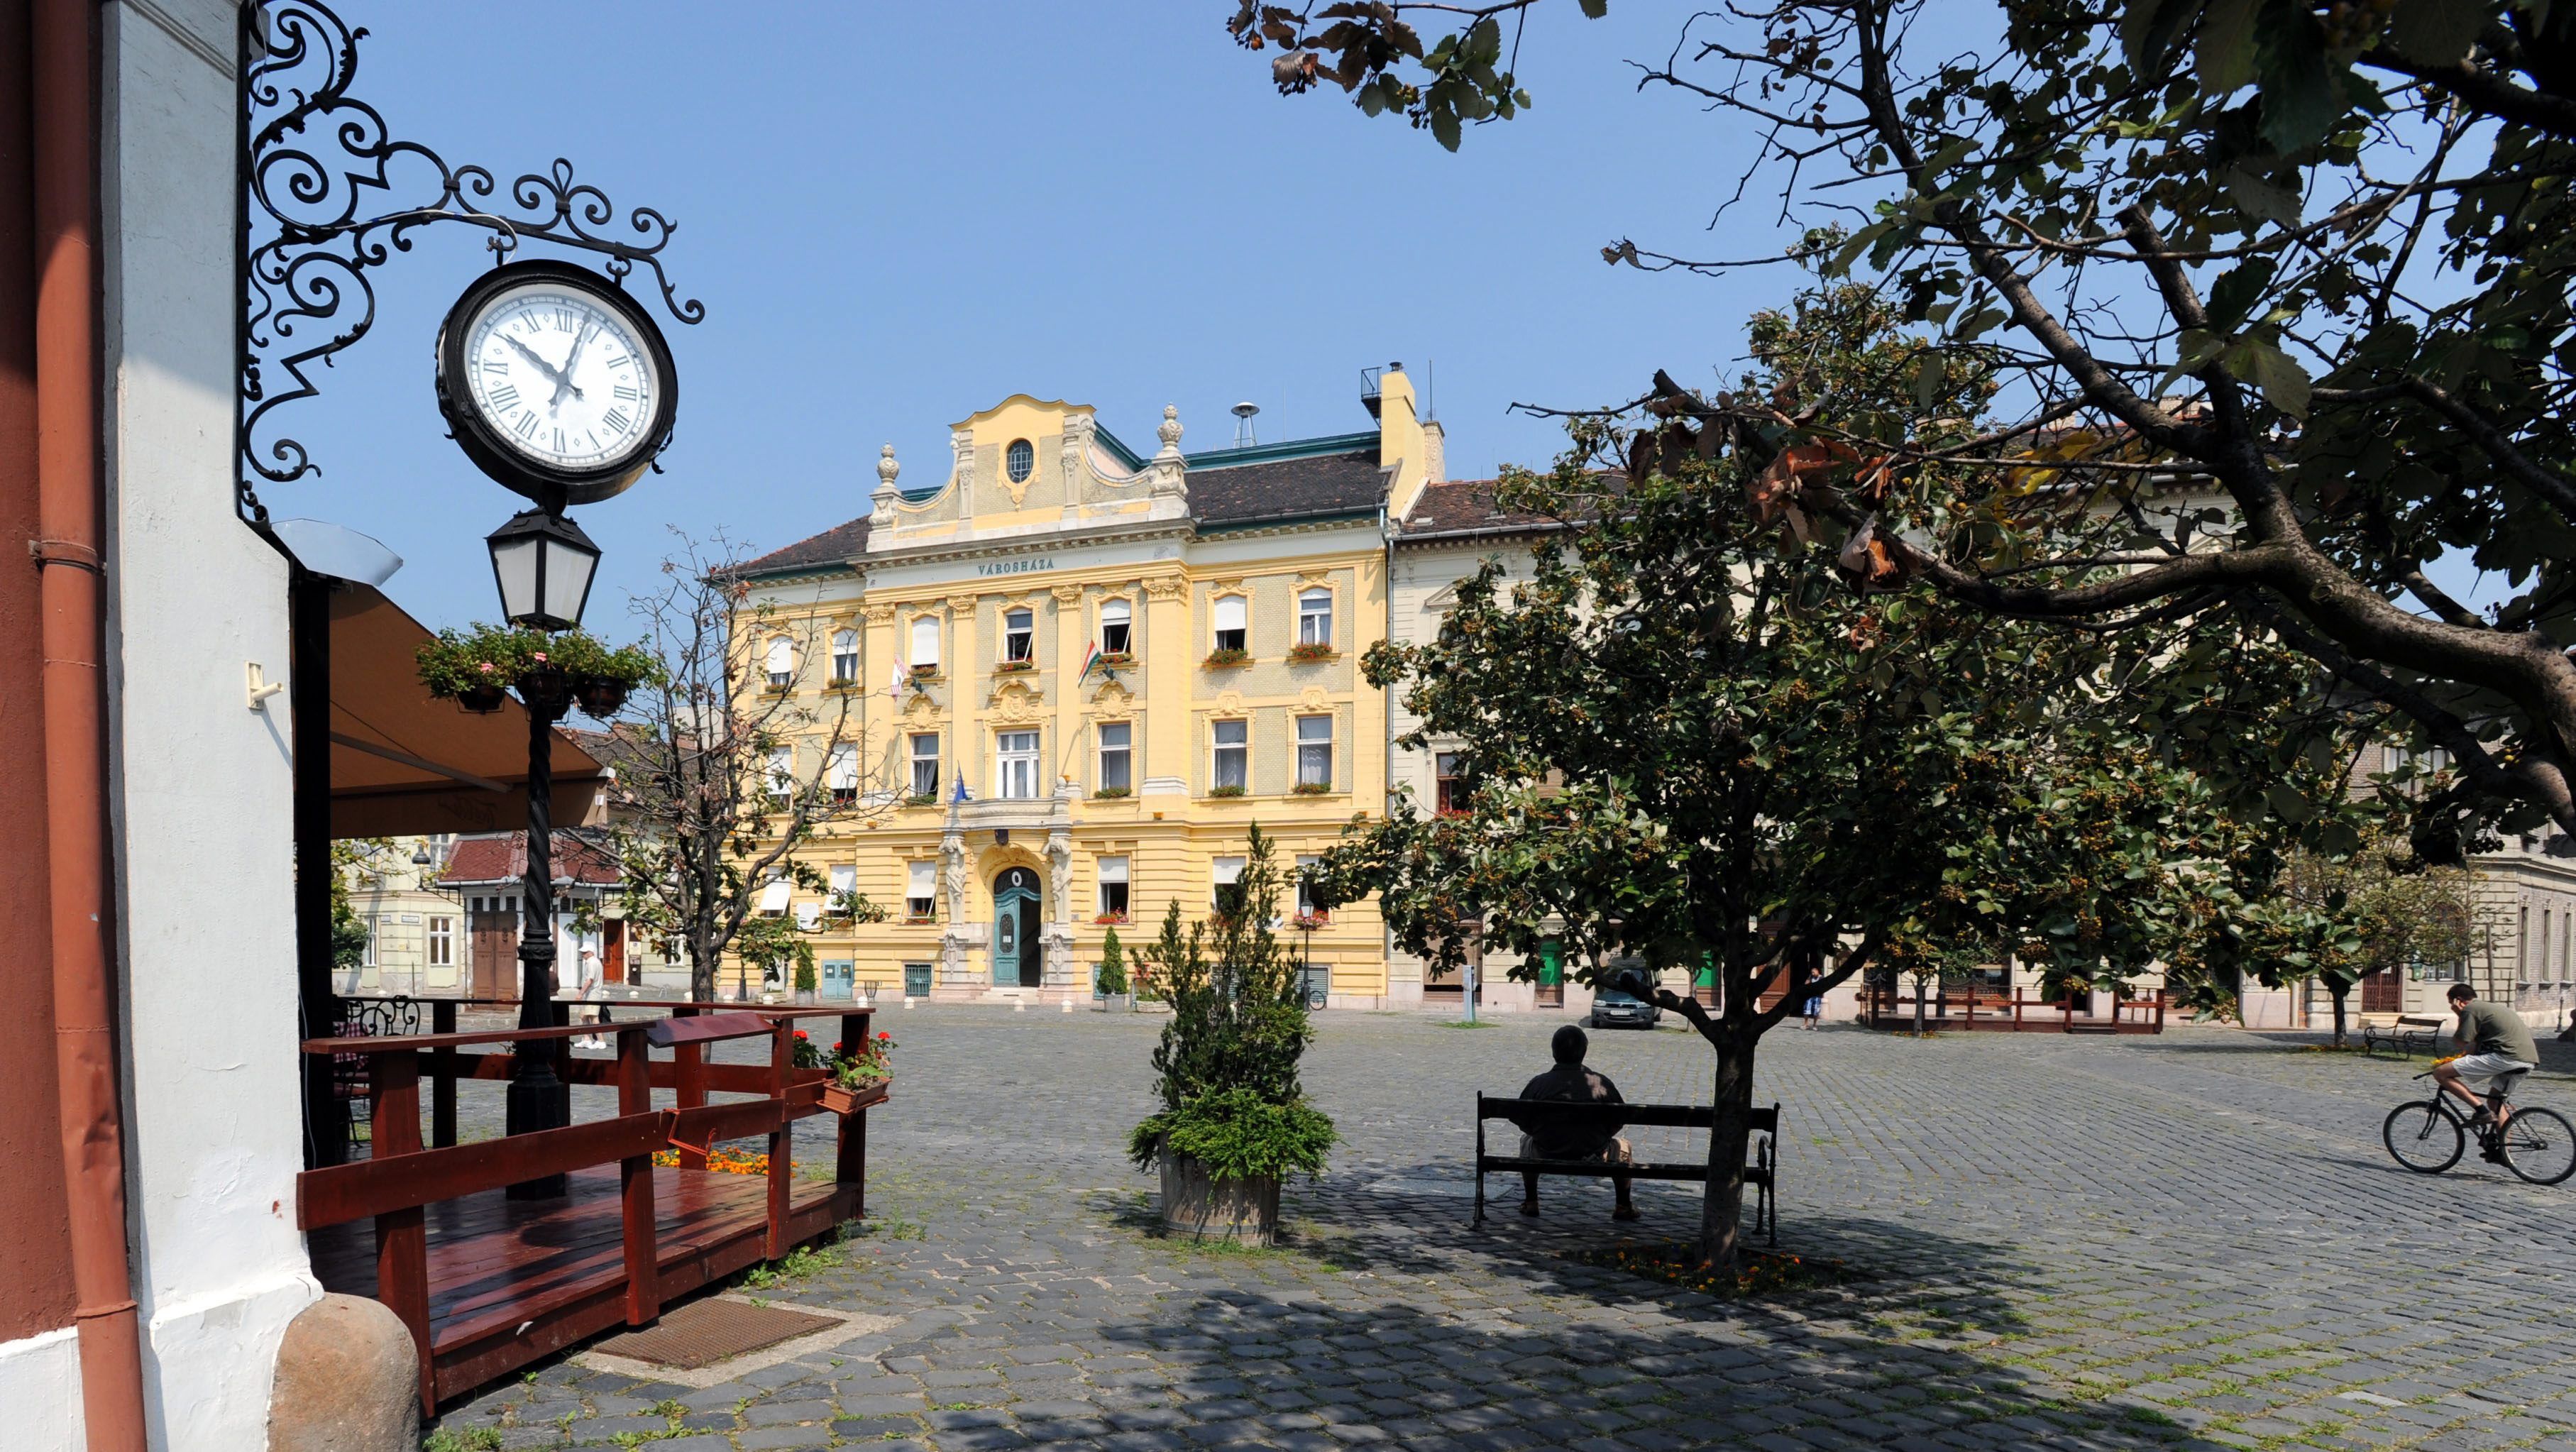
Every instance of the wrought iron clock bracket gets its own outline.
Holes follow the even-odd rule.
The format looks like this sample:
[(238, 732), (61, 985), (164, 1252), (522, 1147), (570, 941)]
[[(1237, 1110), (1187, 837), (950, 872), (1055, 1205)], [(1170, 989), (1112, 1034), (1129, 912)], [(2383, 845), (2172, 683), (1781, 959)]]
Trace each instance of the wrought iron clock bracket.
[(649, 207), (619, 212), (597, 186), (575, 180), (572, 163), (558, 157), (548, 172), (522, 174), (502, 194), (492, 171), (477, 165), (452, 166), (425, 145), (395, 139), (379, 110), (350, 94), (365, 28), (348, 26), (323, 0), (254, 0), (241, 8), (239, 139), (247, 175), (237, 217), (237, 264), (240, 285), (237, 512), (257, 528), (269, 522), (256, 488), (320, 473), (302, 442), (273, 431), (272, 410), (320, 394), (310, 369), (360, 342), (376, 319), (371, 271), (410, 249), (419, 228), (450, 221), (484, 229), (496, 265), (529, 240), (590, 253), (620, 287), (642, 265), (671, 317), (689, 325), (704, 320), (703, 303), (678, 297), (659, 257), (677, 224)]

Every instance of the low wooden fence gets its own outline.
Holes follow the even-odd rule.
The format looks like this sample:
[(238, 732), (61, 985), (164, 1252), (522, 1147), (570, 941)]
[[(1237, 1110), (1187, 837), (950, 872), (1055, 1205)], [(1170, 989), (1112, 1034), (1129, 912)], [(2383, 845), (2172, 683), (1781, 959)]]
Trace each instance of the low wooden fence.
[[(2161, 1034), (2166, 1012), (2166, 995), (2162, 988), (2111, 1000), (2108, 1014), (2093, 1014), (2088, 996), (2064, 995), (2052, 1000), (2020, 992), (1946, 986), (1925, 991), (1920, 1002), (1924, 1026), (1944, 1030), (2126, 1034)], [(1874, 1028), (1905, 1029), (1915, 1024), (1917, 1001), (1910, 986), (1878, 984), (1864, 990), (1865, 1023)]]
[[(317, 1275), (333, 1228), (373, 1222), (373, 1293), (411, 1329), (419, 1349), (423, 1410), (612, 1325), (648, 1325), (666, 1300), (762, 1259), (772, 1259), (864, 1212), (866, 1113), (841, 1115), (831, 1185), (798, 1200), (791, 1142), (794, 1121), (823, 1112), (828, 1070), (794, 1066), (795, 1020), (837, 1017), (842, 1041), (863, 1042), (871, 1016), (833, 1008), (737, 1009), (626, 1002), (620, 1007), (668, 1007), (670, 1018), (610, 1024), (307, 1040), (305, 1054), (363, 1056), (370, 1084), (372, 1144), (368, 1158), (306, 1171), (298, 1179), (298, 1224), (316, 1237)], [(516, 1045), (553, 1040), (557, 1073), (567, 1084), (613, 1086), (619, 1099), (614, 1117), (500, 1139), (457, 1144), (456, 1086), (461, 1079), (510, 1079)], [(679, 1167), (658, 1172), (664, 1189), (677, 1177), (706, 1180), (707, 1151), (721, 1141), (766, 1135), (770, 1158), (757, 1204), (728, 1184), (717, 1197), (693, 1193), (688, 1245), (660, 1245), (655, 1154), (676, 1149)], [(615, 1166), (615, 1202), (580, 1185), (562, 1202), (500, 1202), (506, 1186)], [(620, 1253), (598, 1264), (571, 1253), (583, 1223), (613, 1219)], [(707, 1054), (716, 1042), (766, 1037), (767, 1064), (717, 1064)], [(445, 1264), (478, 1266), (473, 1287), (432, 1283), (433, 1229)], [(568, 1040), (595, 1034), (616, 1038), (614, 1058), (572, 1058)], [(430, 1081), (431, 1141), (421, 1137), (422, 1080)], [(522, 1264), (540, 1269), (523, 1289), (513, 1274)], [(441, 1004), (436, 1021), (452, 1030), (454, 1007)], [(550, 1215), (561, 1221), (540, 1233), (529, 1226)], [(654, 1091), (668, 1090), (670, 1107), (655, 1108)], [(856, 1109), (885, 1098), (880, 1085)], [(712, 1103), (712, 1094), (752, 1096)]]

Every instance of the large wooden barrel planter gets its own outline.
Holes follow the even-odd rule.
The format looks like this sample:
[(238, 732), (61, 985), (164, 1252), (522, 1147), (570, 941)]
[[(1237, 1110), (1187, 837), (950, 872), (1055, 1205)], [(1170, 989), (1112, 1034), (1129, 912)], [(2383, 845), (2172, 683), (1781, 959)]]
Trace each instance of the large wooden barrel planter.
[(1197, 1159), (1165, 1150), (1159, 1153), (1163, 1221), (1168, 1228), (1202, 1239), (1221, 1239), (1262, 1246), (1274, 1245), (1277, 1237), (1280, 1185), (1276, 1177), (1218, 1181), (1211, 1178)]

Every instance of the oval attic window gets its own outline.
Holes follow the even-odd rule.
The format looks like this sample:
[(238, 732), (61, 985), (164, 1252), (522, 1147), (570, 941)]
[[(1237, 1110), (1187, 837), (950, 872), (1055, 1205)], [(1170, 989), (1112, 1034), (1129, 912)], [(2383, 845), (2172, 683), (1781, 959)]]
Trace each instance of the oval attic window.
[(1033, 445), (1026, 439), (1011, 441), (1006, 450), (1005, 465), (1010, 481), (1015, 484), (1026, 482), (1033, 471), (1034, 461)]

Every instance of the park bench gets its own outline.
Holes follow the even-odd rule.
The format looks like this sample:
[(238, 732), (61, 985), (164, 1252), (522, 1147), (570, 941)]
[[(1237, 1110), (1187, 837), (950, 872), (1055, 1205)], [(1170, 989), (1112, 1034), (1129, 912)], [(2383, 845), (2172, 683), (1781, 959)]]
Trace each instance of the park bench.
[[(1485, 1177), (1489, 1172), (1610, 1178), (1614, 1167), (1598, 1160), (1572, 1161), (1489, 1154), (1485, 1126), (1488, 1120), (1548, 1116), (1563, 1121), (1610, 1122), (1626, 1127), (1657, 1126), (1709, 1129), (1714, 1125), (1715, 1109), (1707, 1106), (1636, 1104), (1587, 1104), (1495, 1097), (1477, 1094), (1475, 1224), (1482, 1225), (1485, 1213)], [(1757, 1210), (1753, 1231), (1766, 1234), (1770, 1245), (1777, 1245), (1775, 1189), (1776, 1151), (1780, 1106), (1776, 1103), (1748, 1111), (1749, 1129), (1756, 1138), (1754, 1160), (1744, 1171), (1745, 1184), (1755, 1191)], [(1708, 1165), (1640, 1161), (1620, 1168), (1629, 1178), (1707, 1182)]]
[(2392, 1024), (2380, 1026), (2364, 1023), (2363, 1032), (2365, 1053), (2375, 1052), (2378, 1047), (2385, 1046), (2408, 1056), (2418, 1049), (2431, 1052), (2437, 1033), (2446, 1026), (2444, 1019), (2418, 1016), (2400, 1016)]

